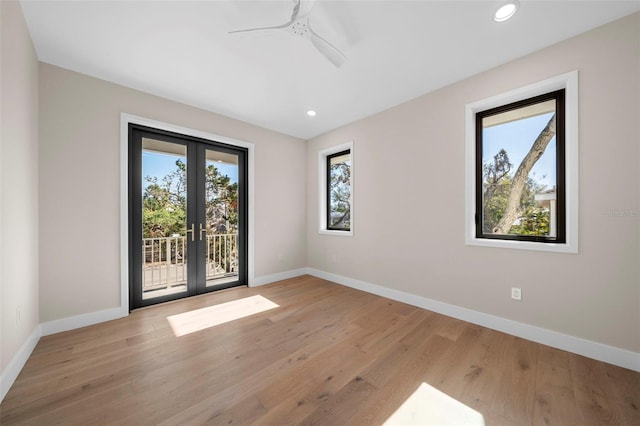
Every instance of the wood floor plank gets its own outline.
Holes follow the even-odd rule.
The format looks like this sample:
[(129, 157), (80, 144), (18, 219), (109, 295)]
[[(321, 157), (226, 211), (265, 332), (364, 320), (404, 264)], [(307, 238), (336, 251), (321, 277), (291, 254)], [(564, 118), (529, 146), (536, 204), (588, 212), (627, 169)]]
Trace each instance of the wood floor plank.
[[(285, 425), (292, 424), (353, 425), (378, 425), (386, 420), (424, 383), (482, 414), (487, 425), (640, 425), (640, 373), (619, 368), (313, 277), (303, 276), (255, 288), (241, 287), (141, 309), (121, 319), (42, 338), (0, 406), (0, 425), (93, 425), (224, 424)], [(177, 337), (168, 322), (169, 316), (258, 295), (270, 300), (279, 307)]]
[[(456, 395), (456, 399), (477, 411), (484, 412), (491, 410), (500, 389), (501, 379), (504, 373), (505, 363), (508, 359), (508, 347), (504, 334), (481, 327), (473, 327), (470, 335), (474, 337), (473, 350), (469, 351), (466, 360), (467, 369), (463, 371), (464, 375), (452, 392)], [(465, 345), (462, 336), (456, 343)]]
[[(300, 421), (325, 402), (352, 380), (354, 371), (367, 366), (373, 360), (360, 350), (349, 338), (342, 342), (320, 351), (317, 356), (307, 359), (295, 368), (274, 375), (269, 385), (258, 394), (270, 413), (259, 420), (267, 424), (276, 422), (280, 415), (286, 416), (288, 422), (296, 423)], [(287, 408), (296, 408), (288, 413)], [(360, 335), (365, 336), (364, 332), (360, 330)]]
[(577, 409), (575, 396), (572, 384), (571, 372), (568, 369), (556, 366), (544, 361), (539, 360), (537, 366), (536, 388), (533, 424), (538, 425), (551, 426), (574, 425), (583, 423), (582, 417)]
[(608, 392), (615, 396), (614, 399), (616, 407), (621, 414), (625, 424), (640, 425), (640, 375), (623, 368), (612, 366), (607, 366), (606, 370), (602, 371), (606, 374), (608, 381), (607, 386)]
[(345, 424), (354, 424), (353, 417), (357, 412), (359, 405), (365, 402), (369, 399), (376, 389), (375, 387), (360, 376), (356, 376), (337, 393), (328, 399), (311, 414), (298, 424), (303, 425), (315, 425), (334, 424), (338, 419)]
[(426, 333), (415, 337), (422, 338), (423, 342), (409, 344), (410, 335), (400, 341), (395, 351), (389, 351), (385, 354), (378, 357), (378, 361), (362, 373), (362, 377), (373, 383), (376, 387), (376, 391), (368, 399), (367, 404), (363, 403), (359, 408), (354, 422), (361, 424), (382, 424), (409, 398), (422, 383), (428, 383), (429, 371), (442, 362), (452, 344), (450, 340), (438, 335), (430, 335)]
[(522, 419), (528, 419), (525, 424), (530, 424), (533, 417), (534, 402), (536, 385), (537, 355), (536, 350), (537, 344), (517, 337), (504, 335), (507, 340), (505, 360), (497, 389), (497, 393), (492, 404), (492, 410), (502, 417), (516, 422)]
[[(367, 329), (363, 332), (354, 335), (342, 346), (336, 346), (322, 353), (320, 358), (316, 358), (318, 365), (311, 365), (311, 370), (301, 375), (300, 380), (306, 380), (314, 385), (307, 384), (293, 392), (277, 392), (273, 395), (292, 395), (276, 408), (275, 412), (284, 413), (285, 408), (293, 409), (294, 413), (287, 415), (287, 419), (295, 422), (304, 421), (311, 421), (307, 417), (313, 418), (319, 415), (317, 410), (332, 398), (339, 398), (343, 388), (353, 382), (355, 377), (360, 377), (357, 373), (376, 370), (371, 364), (378, 364), (382, 358), (387, 364), (388, 370), (393, 369), (401, 365), (394, 362), (383, 355), (363, 352), (361, 349), (363, 341), (375, 339)], [(267, 424), (271, 423), (274, 417), (270, 414), (262, 419)], [(314, 408), (315, 415), (308, 414)]]
[(414, 371), (413, 368), (416, 361), (421, 360), (420, 364), (422, 368), (428, 368), (429, 362), (422, 362), (431, 349), (435, 346), (432, 341), (431, 336), (425, 335), (423, 331), (424, 324), (429, 322), (431, 318), (427, 318), (411, 329), (404, 331), (405, 335), (393, 345), (388, 347), (386, 350), (376, 354), (377, 362), (360, 374), (370, 383), (379, 388), (383, 387), (395, 377), (406, 371), (408, 365), (409, 374), (413, 374), (415, 380), (419, 380), (422, 374), (422, 370)]
[(571, 360), (571, 370), (577, 406), (582, 413), (582, 418), (585, 425), (627, 425), (627, 416), (620, 410), (622, 406), (617, 398), (622, 392), (617, 390), (627, 386), (624, 382), (615, 383), (610, 382), (610, 373), (618, 367), (606, 366), (602, 363), (580, 356), (573, 356)]

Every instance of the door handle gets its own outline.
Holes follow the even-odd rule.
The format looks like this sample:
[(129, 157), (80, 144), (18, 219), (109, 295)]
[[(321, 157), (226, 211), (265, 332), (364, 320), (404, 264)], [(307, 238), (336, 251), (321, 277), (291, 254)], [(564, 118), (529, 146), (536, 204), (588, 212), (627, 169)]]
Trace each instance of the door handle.
[(191, 233), (191, 241), (195, 241), (194, 226), (194, 225), (192, 222), (191, 229), (186, 229), (186, 234)]
[(202, 223), (199, 224), (200, 232), (199, 230), (200, 234), (200, 240), (201, 242), (203, 238), (202, 237), (202, 233), (204, 232), (206, 238), (206, 233), (207, 231), (205, 227), (204, 229)]

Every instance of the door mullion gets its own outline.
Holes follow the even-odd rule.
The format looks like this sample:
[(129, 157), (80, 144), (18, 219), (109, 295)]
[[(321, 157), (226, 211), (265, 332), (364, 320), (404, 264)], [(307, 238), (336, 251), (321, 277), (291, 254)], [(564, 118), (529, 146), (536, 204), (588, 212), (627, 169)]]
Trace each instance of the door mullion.
[(205, 195), (206, 175), (206, 157), (204, 144), (194, 143), (192, 145), (196, 148), (197, 174), (195, 179), (196, 189), (194, 196), (196, 200), (196, 213), (197, 243), (197, 262), (195, 258), (194, 260), (197, 264), (197, 269), (195, 281), (198, 292), (203, 293), (206, 286), (206, 261), (205, 257), (206, 249), (206, 232), (202, 232), (202, 229), (206, 229)]
[(187, 146), (187, 222), (192, 230), (188, 239), (188, 270), (187, 287), (189, 296), (197, 294), (199, 270), (200, 234), (199, 230), (200, 212), (199, 187), (198, 185), (201, 166), (199, 159), (199, 148), (197, 144), (189, 143)]

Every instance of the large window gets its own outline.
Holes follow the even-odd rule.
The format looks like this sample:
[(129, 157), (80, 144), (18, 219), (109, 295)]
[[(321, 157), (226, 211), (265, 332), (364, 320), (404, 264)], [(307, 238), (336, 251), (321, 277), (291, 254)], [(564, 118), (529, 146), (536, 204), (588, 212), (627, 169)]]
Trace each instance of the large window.
[(476, 237), (480, 238), (565, 243), (564, 156), (564, 90), (560, 90), (476, 113)]
[(319, 220), (319, 232), (326, 234), (353, 236), (353, 146), (351, 142), (319, 152)]
[(465, 243), (471, 245), (577, 253), (578, 249), (578, 107), (577, 73), (575, 71), (467, 105), (466, 110), (466, 183)]

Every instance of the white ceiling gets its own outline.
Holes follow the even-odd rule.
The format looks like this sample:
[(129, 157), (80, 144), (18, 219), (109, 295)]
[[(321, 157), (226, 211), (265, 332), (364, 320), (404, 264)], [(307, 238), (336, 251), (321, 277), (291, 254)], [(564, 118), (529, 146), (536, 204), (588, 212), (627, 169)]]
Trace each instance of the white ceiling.
[[(501, 1), (365, 1), (361, 0), (317, 1), (310, 15), (310, 22), (315, 31), (345, 53), (348, 61), (337, 69), (305, 40), (281, 31), (229, 34), (232, 30), (283, 24), (290, 19), (293, 6), (292, 0), (269, 1), (222, 0), (218, 1), (93, 1), (22, 0), (21, 4), (39, 60), (48, 63), (204, 109), (287, 134), (306, 139), (383, 110), (639, 10), (640, 1), (549, 1), (521, 0), (520, 10), (510, 21), (495, 23), (491, 16)], [(305, 114), (308, 109), (317, 110), (318, 116), (312, 119)]]

